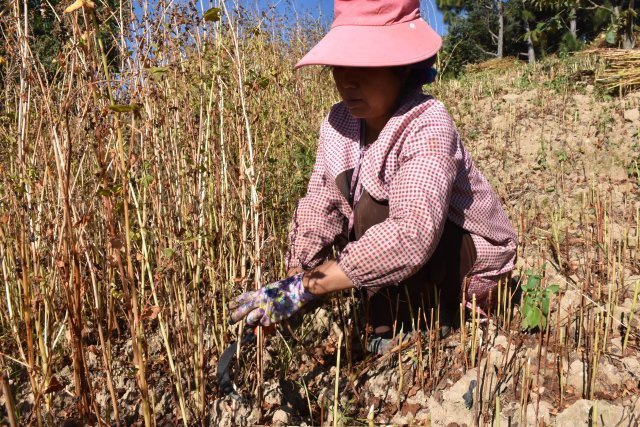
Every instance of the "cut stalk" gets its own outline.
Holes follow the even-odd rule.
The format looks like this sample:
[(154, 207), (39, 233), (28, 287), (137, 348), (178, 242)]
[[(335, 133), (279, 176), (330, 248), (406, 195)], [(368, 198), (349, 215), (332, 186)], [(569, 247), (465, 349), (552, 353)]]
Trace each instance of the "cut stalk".
[(341, 348), (343, 336), (342, 331), (338, 337), (337, 354), (336, 367), (334, 383), (334, 393), (333, 416), (333, 423), (334, 427), (338, 426), (338, 416), (339, 388), (340, 366), (340, 362)]
[(632, 323), (635, 311), (638, 298), (638, 294), (640, 289), (640, 280), (637, 280), (635, 286), (632, 301), (631, 308), (628, 319), (622, 348), (623, 354), (626, 350), (627, 344), (628, 344), (629, 334), (632, 327)]

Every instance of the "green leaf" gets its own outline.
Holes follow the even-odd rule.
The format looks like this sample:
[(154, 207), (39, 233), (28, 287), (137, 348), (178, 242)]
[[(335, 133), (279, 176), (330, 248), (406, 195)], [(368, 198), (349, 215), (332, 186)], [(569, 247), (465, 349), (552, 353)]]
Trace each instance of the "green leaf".
[(168, 67), (149, 67), (151, 68), (147, 68), (147, 71), (153, 74), (164, 74), (168, 72)]
[(172, 248), (165, 248), (163, 251), (164, 256), (167, 258), (171, 258), (175, 252), (176, 251)]
[(110, 293), (113, 298), (120, 300), (122, 300), (123, 296), (123, 292), (119, 290), (118, 290), (114, 287), (113, 286), (110, 290)]
[(107, 107), (108, 110), (119, 113), (138, 112), (142, 107), (142, 104), (130, 104), (126, 105), (122, 104), (113, 104), (108, 106)]
[(532, 309), (534, 310), (529, 310), (529, 313), (527, 313), (527, 320), (531, 326), (533, 328), (534, 328), (539, 325), (540, 321), (540, 310), (536, 309)]
[(605, 39), (607, 43), (612, 45), (615, 44), (617, 37), (616, 31), (613, 29), (612, 29), (607, 32), (606, 37)]
[(523, 328), (526, 329), (532, 329), (539, 326), (540, 314), (540, 313), (539, 309), (535, 308), (530, 310), (526, 313), (523, 323)]
[(154, 179), (155, 178), (151, 175), (147, 174), (141, 177), (139, 181), (142, 186), (146, 187), (152, 183)]
[(96, 194), (100, 196), (104, 196), (106, 197), (110, 196), (115, 195), (121, 192), (121, 185), (115, 184), (114, 185), (110, 185), (106, 187), (100, 187), (97, 192)]
[(527, 288), (530, 290), (539, 288), (542, 278), (540, 275), (531, 274), (533, 275), (528, 275), (527, 280)]
[(110, 189), (106, 188), (102, 188), (97, 191), (97, 195), (107, 197), (113, 194), (113, 193)]
[(151, 67), (146, 69), (150, 74), (150, 75), (154, 80), (158, 80), (168, 73), (169, 69), (168, 67)]
[(205, 12), (203, 16), (204, 20), (208, 22), (216, 22), (220, 21), (221, 17), (221, 12), (222, 12), (221, 8), (217, 7), (213, 7)]
[(0, 114), (0, 118), (5, 118), (11, 120), (17, 120), (18, 115), (17, 114), (16, 112), (6, 112), (2, 114)]
[(551, 285), (546, 288), (546, 289), (549, 292), (553, 294), (557, 294), (559, 292), (560, 288), (560, 286), (558, 285)]
[(258, 80), (258, 86), (262, 89), (264, 89), (268, 87), (269, 85), (269, 79), (265, 77), (263, 77)]
[(550, 301), (547, 297), (546, 297), (542, 299), (541, 308), (542, 314), (545, 319), (549, 311)]

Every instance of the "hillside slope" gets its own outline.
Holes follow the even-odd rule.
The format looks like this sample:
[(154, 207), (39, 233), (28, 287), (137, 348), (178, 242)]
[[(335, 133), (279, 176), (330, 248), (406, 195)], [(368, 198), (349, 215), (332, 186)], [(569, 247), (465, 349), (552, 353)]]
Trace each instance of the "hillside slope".
[[(640, 421), (640, 374), (638, 306), (633, 299), (640, 275), (638, 222), (640, 205), (640, 92), (631, 92), (620, 98), (604, 93), (589, 80), (579, 78), (595, 64), (588, 58), (560, 61), (553, 59), (533, 67), (516, 65), (506, 68), (467, 75), (460, 79), (438, 84), (431, 90), (445, 102), (452, 114), (470, 153), (501, 196), (521, 239), (517, 278), (525, 284), (530, 276), (542, 276), (542, 286), (560, 285), (559, 295), (552, 296), (548, 329), (531, 333), (521, 332), (521, 314), (516, 302), (512, 320), (503, 312), (477, 328), (476, 358), (472, 344), (475, 323), (468, 319), (463, 341), (460, 330), (437, 344), (424, 339), (383, 358), (363, 358), (357, 339), (341, 353), (338, 419), (348, 425), (371, 422), (377, 424), (476, 425), (637, 425)], [(358, 331), (341, 323), (336, 303), (332, 309), (321, 309), (307, 325), (313, 332), (297, 344), (290, 338), (291, 352), (275, 343), (270, 350), (288, 352), (289, 368), (270, 373), (280, 378), (267, 381), (261, 421), (285, 424), (310, 423), (309, 410), (314, 414), (313, 423), (333, 421), (337, 334), (356, 336)], [(216, 421), (259, 420), (247, 407), (227, 407), (224, 400), (217, 402)], [(632, 323), (624, 351), (623, 346), (628, 323)]]

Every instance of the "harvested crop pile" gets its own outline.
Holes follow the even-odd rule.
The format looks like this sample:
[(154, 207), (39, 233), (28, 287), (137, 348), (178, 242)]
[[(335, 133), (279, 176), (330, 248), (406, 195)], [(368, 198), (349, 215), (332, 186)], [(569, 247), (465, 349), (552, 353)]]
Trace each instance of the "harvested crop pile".
[(516, 58), (510, 57), (504, 57), (502, 58), (497, 58), (488, 60), (480, 63), (470, 64), (466, 65), (465, 71), (470, 72), (475, 72), (497, 70), (506, 70), (523, 65), (523, 62)]
[(596, 82), (611, 91), (628, 91), (636, 89), (640, 87), (640, 49), (615, 49), (599, 48), (589, 50), (582, 53), (584, 55), (593, 55), (602, 60), (603, 64), (602, 68), (596, 72)]

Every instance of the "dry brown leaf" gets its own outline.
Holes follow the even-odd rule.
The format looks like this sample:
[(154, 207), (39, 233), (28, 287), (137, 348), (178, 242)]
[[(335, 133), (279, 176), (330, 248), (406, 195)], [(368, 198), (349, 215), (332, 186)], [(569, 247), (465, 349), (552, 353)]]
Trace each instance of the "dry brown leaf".
[(148, 306), (144, 308), (144, 309), (141, 316), (142, 320), (149, 319), (155, 319), (158, 315), (161, 310), (161, 306)]
[(405, 416), (409, 413), (413, 414), (414, 415), (421, 409), (420, 405), (416, 403), (412, 404), (408, 403), (405, 403), (402, 407), (401, 412), (401, 416)]
[(47, 394), (53, 393), (64, 389), (64, 385), (61, 383), (59, 381), (55, 376), (52, 376), (48, 387), (42, 392), (46, 395)]
[(112, 238), (110, 243), (111, 243), (112, 248), (115, 250), (120, 250), (124, 249), (124, 242), (119, 238)]

